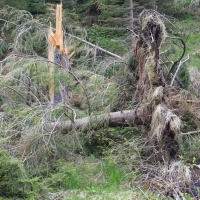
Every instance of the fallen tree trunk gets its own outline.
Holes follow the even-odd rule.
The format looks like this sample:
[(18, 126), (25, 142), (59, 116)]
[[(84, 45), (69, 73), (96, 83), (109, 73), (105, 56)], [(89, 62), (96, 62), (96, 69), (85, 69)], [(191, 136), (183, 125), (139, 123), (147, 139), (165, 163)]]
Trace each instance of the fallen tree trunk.
[(152, 112), (150, 104), (145, 104), (141, 106), (134, 110), (129, 110), (114, 112), (109, 113), (100, 115), (87, 117), (79, 119), (75, 119), (74, 122), (70, 120), (62, 123), (58, 122), (52, 123), (46, 127), (56, 132), (59, 131), (64, 134), (68, 132), (73, 129), (80, 129), (83, 131), (92, 128), (94, 129), (106, 125), (114, 127), (117, 126), (131, 126), (136, 124), (138, 125), (145, 124), (149, 124), (151, 121), (151, 116)]

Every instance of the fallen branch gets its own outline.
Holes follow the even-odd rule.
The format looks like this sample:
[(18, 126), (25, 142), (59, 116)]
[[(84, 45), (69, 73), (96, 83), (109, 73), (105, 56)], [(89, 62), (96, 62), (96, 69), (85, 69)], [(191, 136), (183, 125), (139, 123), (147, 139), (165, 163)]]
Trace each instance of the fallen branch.
[(135, 110), (129, 110), (114, 112), (99, 115), (95, 116), (91, 116), (79, 119), (75, 119), (74, 122), (70, 120), (62, 123), (58, 122), (52, 123), (47, 125), (45, 128), (50, 129), (54, 128), (55, 131), (61, 131), (61, 133), (66, 133), (73, 129), (80, 129), (83, 131), (88, 129), (91, 128), (95, 129), (96, 128), (107, 125), (112, 127), (121, 126), (130, 126), (136, 124), (138, 125), (143, 124), (150, 124), (151, 120), (151, 116), (152, 110), (151, 112), (150, 104), (145, 104)]
[(100, 47), (85, 40), (71, 34), (67, 33), (66, 34), (71, 37), (81, 41), (95, 48), (96, 49), (97, 49), (107, 54), (117, 58), (124, 61), (125, 60), (121, 57), (109, 51), (107, 51), (107, 50)]
[[(175, 79), (178, 85), (182, 88), (184, 87), (183, 83), (179, 80), (177, 76), (176, 75)], [(173, 73), (169, 74), (172, 76), (173, 79), (174, 75)]]
[(187, 100), (188, 103), (198, 103), (196, 104), (200, 103), (200, 100)]
[(189, 61), (189, 53), (186, 59), (182, 61), (180, 59), (179, 64), (175, 73), (171, 82), (170, 86), (172, 86), (176, 77), (179, 70), (183, 63), (185, 63), (188, 59)]
[(197, 131), (193, 131), (185, 133), (181, 133), (181, 135), (189, 135), (193, 134), (200, 133), (200, 130), (195, 130)]
[(171, 66), (169, 71), (166, 77), (166, 80), (168, 80), (169, 76), (175, 68), (178, 63), (180, 63), (180, 62), (184, 56), (185, 54), (186, 49), (186, 45), (183, 39), (178, 37), (167, 37), (172, 39), (176, 39), (180, 40), (183, 46), (183, 50), (182, 54), (179, 59), (172, 63), (174, 64)]

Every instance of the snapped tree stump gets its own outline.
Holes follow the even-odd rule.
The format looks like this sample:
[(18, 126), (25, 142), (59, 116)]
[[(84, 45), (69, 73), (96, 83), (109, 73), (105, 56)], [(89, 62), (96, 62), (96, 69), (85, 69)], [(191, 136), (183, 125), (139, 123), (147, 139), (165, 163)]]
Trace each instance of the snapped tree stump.
[[(54, 33), (50, 23), (50, 27), (48, 31), (48, 38), (49, 42), (48, 51), (48, 58), (51, 62), (63, 67), (63, 68), (68, 70), (69, 68), (69, 61), (75, 52), (75, 49), (69, 56), (68, 54), (68, 50), (66, 46), (63, 41), (63, 37), (62, 20), (62, 3), (60, 3), (56, 8), (56, 32)], [(67, 91), (63, 91), (62, 87), (63, 88), (67, 87), (63, 85), (62, 84), (62, 80), (58, 80), (60, 81), (61, 87), (61, 92), (57, 92), (55, 95), (54, 88), (54, 65), (52, 64), (50, 68), (50, 80), (49, 95), (51, 104), (55, 103), (55, 100), (58, 101), (64, 96), (67, 98), (68, 98)], [(66, 98), (65, 101), (68, 101)]]
[(162, 42), (165, 38), (165, 26), (157, 15), (153, 14), (146, 17), (141, 15), (141, 29), (137, 43), (136, 42), (135, 54), (138, 65), (138, 74), (139, 78), (137, 86), (137, 98), (140, 103), (147, 102), (151, 102), (152, 112), (151, 130), (149, 135), (150, 139), (149, 146), (151, 146), (151, 156), (158, 161), (169, 161), (177, 157), (178, 153), (178, 148), (177, 135), (180, 129), (181, 124), (180, 120), (169, 108), (167, 104), (166, 97), (166, 85), (164, 80), (162, 67), (159, 64), (159, 52)]

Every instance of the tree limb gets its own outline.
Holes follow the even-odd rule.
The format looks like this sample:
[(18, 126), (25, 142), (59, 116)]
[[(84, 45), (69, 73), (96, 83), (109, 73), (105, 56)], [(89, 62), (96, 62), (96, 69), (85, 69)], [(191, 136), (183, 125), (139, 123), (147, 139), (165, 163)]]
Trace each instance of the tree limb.
[(184, 40), (182, 38), (176, 37), (168, 37), (172, 39), (176, 39), (180, 40), (183, 46), (183, 50), (182, 54), (179, 59), (174, 62), (169, 71), (166, 77), (166, 81), (169, 77), (169, 76), (173, 70), (175, 68), (176, 64), (180, 62), (184, 55), (186, 50), (186, 46)]
[(185, 133), (181, 133), (181, 135), (188, 135), (200, 133), (200, 130), (195, 130), (197, 131), (192, 131)]
[(66, 34), (71, 37), (81, 41), (99, 50), (107, 54), (117, 58), (124, 61), (125, 60), (121, 57), (109, 51), (107, 51), (107, 50), (100, 47), (85, 40), (71, 34), (67, 33)]
[(187, 57), (184, 61), (181, 61), (180, 59), (179, 64), (175, 73), (172, 79), (170, 86), (172, 86), (175, 79), (180, 68), (182, 64), (188, 60), (189, 60), (189, 53)]

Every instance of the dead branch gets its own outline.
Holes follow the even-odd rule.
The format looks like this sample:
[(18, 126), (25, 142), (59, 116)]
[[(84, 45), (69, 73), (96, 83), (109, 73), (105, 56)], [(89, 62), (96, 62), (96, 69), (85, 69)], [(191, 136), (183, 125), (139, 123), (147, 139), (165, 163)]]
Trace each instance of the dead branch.
[(117, 58), (124, 61), (125, 60), (121, 57), (109, 51), (98, 46), (94, 44), (92, 44), (92, 43), (78, 37), (68, 33), (64, 33), (71, 37), (81, 41), (91, 46), (92, 47), (97, 49), (109, 55)]
[[(175, 79), (178, 85), (182, 88), (183, 88), (183, 83), (177, 78), (179, 77), (175, 77)], [(172, 78), (174, 75), (173, 73), (170, 74)]]
[(185, 63), (188, 59), (189, 61), (189, 53), (186, 59), (182, 61), (180, 59), (179, 64), (175, 73), (172, 79), (170, 86), (172, 86), (175, 79), (179, 70), (183, 63)]
[(200, 130), (195, 130), (197, 131), (192, 131), (185, 133), (181, 133), (181, 135), (188, 135), (200, 133)]
[(2, 90), (0, 90), (0, 93), (8, 99), (14, 109), (15, 109), (15, 106), (11, 98)]
[(4, 85), (4, 87), (8, 88), (13, 91), (15, 92), (20, 96), (21, 96), (28, 106), (31, 107), (30, 103), (28, 102), (24, 96), (13, 88), (9, 86)]
[(173, 64), (170, 69), (166, 77), (166, 81), (168, 79), (170, 74), (171, 74), (175, 67), (181, 60), (184, 56), (185, 54), (186, 49), (186, 45), (183, 39), (178, 37), (169, 37), (168, 35), (168, 38), (172, 39), (176, 39), (180, 40), (183, 46), (183, 50), (182, 54), (179, 59), (174, 62), (173, 63)]
[(134, 31), (129, 28), (126, 28), (126, 30), (131, 32), (135, 35), (134, 36), (138, 38), (140, 36), (138, 35), (134, 32)]
[(187, 100), (188, 103), (196, 103), (196, 104), (200, 103), (200, 100)]

